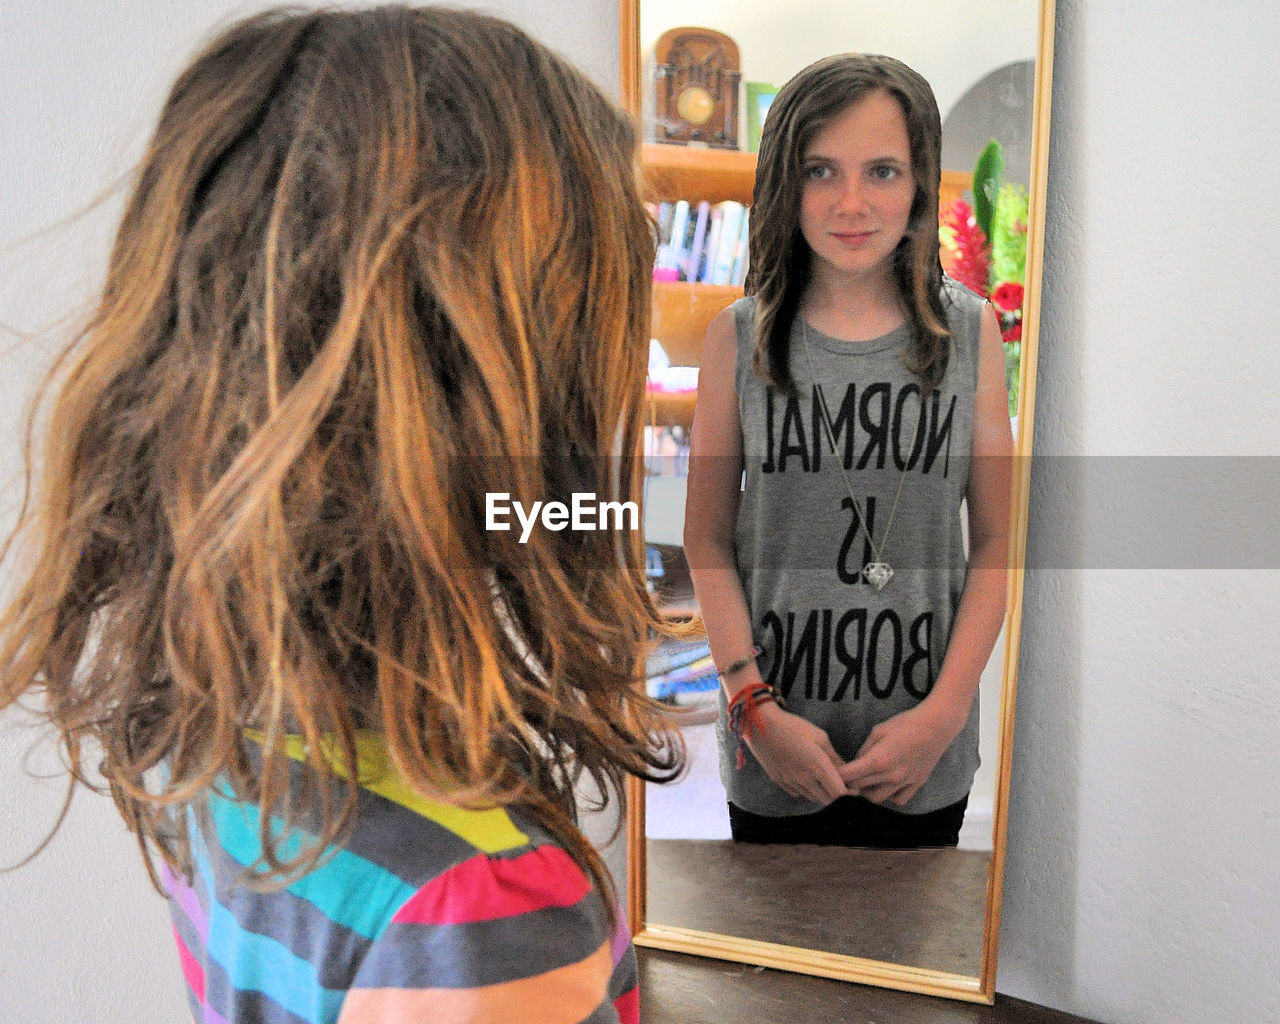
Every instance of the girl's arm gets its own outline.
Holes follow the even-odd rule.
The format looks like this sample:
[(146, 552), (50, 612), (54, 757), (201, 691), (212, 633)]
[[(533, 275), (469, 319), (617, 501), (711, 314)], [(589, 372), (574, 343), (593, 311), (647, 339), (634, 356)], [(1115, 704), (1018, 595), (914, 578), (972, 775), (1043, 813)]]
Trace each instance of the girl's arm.
[[(715, 665), (726, 667), (745, 658), (753, 644), (749, 610), (736, 567), (734, 540), (743, 465), (743, 445), (735, 382), (737, 345), (733, 310), (727, 308), (712, 321), (704, 344), (692, 436), (684, 535), (685, 552)], [(767, 701), (754, 709), (757, 727), (748, 738), (748, 745), (772, 780), (791, 796), (825, 804), (846, 792), (838, 771), (842, 763), (823, 730)], [(750, 684), (762, 682), (758, 668), (754, 661), (721, 681), (729, 698)]]
[(1004, 369), (1004, 351), (993, 307), (984, 308), (980, 348), (979, 382), (976, 394), (969, 481), (967, 492), (970, 549), (967, 575), (944, 660), (931, 692), (919, 705), (876, 726), (854, 760), (840, 771), (850, 791), (876, 802), (906, 803), (929, 777), (943, 753), (964, 726), (977, 692), (979, 680), (1003, 625), (1006, 607), (1012, 443)]

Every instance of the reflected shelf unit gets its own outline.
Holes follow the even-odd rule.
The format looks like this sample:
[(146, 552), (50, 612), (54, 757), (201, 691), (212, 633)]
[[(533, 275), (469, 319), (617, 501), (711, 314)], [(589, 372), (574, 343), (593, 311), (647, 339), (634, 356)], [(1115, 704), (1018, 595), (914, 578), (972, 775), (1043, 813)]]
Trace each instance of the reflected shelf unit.
[[(756, 154), (680, 145), (645, 143), (639, 150), (644, 199), (655, 202), (684, 199), (694, 203), (704, 200), (715, 204), (729, 199), (750, 206), (755, 177)], [(742, 287), (684, 282), (654, 283), (651, 333), (663, 346), (674, 365), (698, 366), (706, 328), (718, 313), (744, 294)], [(657, 425), (691, 426), (696, 396), (691, 393), (650, 393), (650, 421)]]
[[(756, 165), (756, 154), (690, 146), (649, 143), (642, 145), (639, 157), (643, 198), (651, 202), (686, 200), (693, 205), (703, 200), (713, 204), (729, 200), (751, 205)], [(714, 317), (744, 294), (741, 286), (683, 282), (655, 282), (653, 289), (651, 335), (661, 343), (674, 366), (699, 366), (706, 330)], [(682, 426), (687, 430), (692, 426), (696, 396), (695, 392), (649, 392), (649, 422), (656, 426)], [(682, 553), (678, 548), (668, 550), (666, 557), (678, 583), (662, 596), (663, 614), (671, 619), (686, 619), (697, 613)]]

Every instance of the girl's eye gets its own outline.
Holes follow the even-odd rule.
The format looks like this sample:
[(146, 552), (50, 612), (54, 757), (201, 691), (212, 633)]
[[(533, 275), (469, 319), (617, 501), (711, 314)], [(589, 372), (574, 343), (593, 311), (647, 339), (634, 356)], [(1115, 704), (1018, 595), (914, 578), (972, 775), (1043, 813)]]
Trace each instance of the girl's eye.
[(805, 170), (805, 177), (809, 180), (819, 181), (824, 180), (830, 176), (831, 172), (830, 168), (824, 165), (813, 165)]
[(890, 181), (896, 179), (901, 173), (899, 169), (892, 165), (878, 165), (872, 169), (873, 178), (883, 181)]

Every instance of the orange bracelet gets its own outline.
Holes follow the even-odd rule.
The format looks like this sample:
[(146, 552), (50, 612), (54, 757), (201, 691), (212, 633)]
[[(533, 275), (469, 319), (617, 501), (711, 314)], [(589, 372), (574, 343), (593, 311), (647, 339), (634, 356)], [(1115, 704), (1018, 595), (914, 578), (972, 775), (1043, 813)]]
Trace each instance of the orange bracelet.
[[(757, 682), (744, 687), (735, 694), (728, 704), (727, 712), (729, 729), (737, 739), (735, 763), (737, 769), (742, 769), (745, 764), (744, 742), (756, 727), (752, 724), (756, 707), (767, 701), (772, 701), (780, 706), (784, 706), (782, 699), (777, 695), (771, 686), (763, 682)], [(763, 732), (763, 725), (758, 726)]]

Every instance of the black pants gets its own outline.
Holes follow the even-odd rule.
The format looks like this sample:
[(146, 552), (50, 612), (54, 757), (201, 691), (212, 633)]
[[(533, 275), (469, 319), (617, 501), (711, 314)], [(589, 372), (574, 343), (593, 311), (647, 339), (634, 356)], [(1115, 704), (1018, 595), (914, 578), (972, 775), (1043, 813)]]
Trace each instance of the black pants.
[(968, 799), (967, 795), (955, 804), (924, 814), (907, 814), (878, 805), (858, 796), (842, 797), (814, 814), (779, 817), (761, 816), (728, 803), (732, 836), (735, 842), (766, 844), (804, 844), (891, 849), (907, 849), (956, 846)]

